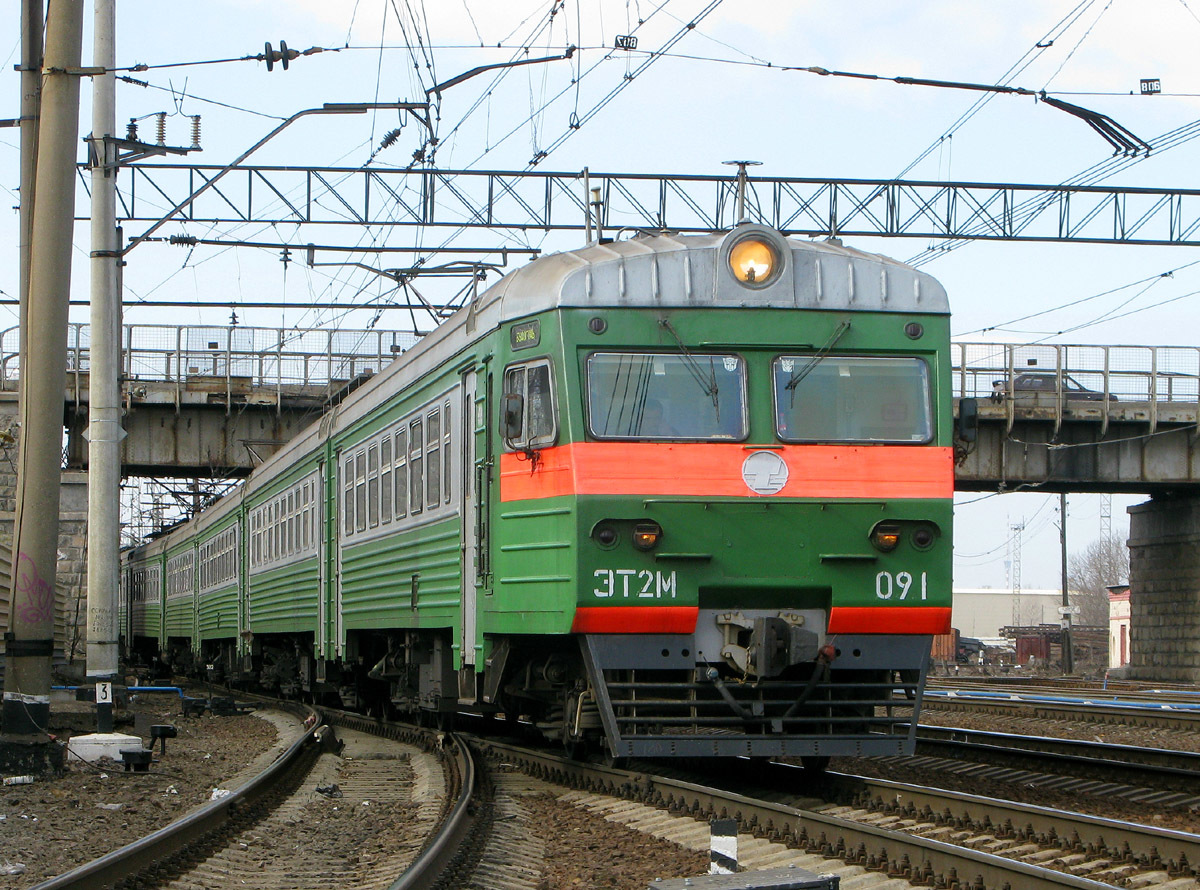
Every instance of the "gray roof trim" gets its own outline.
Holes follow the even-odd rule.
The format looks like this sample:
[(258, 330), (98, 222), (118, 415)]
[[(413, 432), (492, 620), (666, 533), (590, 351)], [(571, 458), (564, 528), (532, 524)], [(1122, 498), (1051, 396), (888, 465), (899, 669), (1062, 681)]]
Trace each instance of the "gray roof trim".
[[(774, 308), (849, 311), (886, 311), (949, 314), (946, 290), (931, 276), (894, 260), (828, 242), (808, 242), (786, 239), (765, 226), (745, 225), (724, 234), (689, 236), (663, 234), (639, 236), (629, 240), (598, 244), (542, 258), (507, 276), (479, 297), (478, 313), (490, 315), (497, 312), (502, 322), (561, 307), (661, 308)], [(728, 244), (755, 230), (780, 246), (786, 254), (783, 272), (772, 285), (758, 289), (739, 284), (730, 273), (725, 260)]]

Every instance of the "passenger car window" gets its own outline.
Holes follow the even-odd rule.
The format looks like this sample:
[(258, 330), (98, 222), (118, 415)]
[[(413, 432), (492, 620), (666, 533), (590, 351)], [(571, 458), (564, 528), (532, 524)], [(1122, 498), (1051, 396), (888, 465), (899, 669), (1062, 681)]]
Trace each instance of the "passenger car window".
[(674, 440), (740, 440), (746, 436), (745, 395), (745, 367), (740, 355), (720, 354), (594, 353), (587, 361), (588, 419), (591, 434), (600, 439)]
[(787, 441), (924, 443), (932, 439), (932, 412), (928, 365), (922, 359), (902, 357), (783, 355), (775, 360), (773, 368), (777, 431), (780, 438)]

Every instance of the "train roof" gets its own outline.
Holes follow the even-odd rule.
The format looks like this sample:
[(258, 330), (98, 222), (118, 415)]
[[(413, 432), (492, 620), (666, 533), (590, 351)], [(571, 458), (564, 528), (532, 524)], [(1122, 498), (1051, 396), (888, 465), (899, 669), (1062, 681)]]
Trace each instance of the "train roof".
[[(784, 237), (769, 227), (745, 223), (729, 232), (703, 235), (645, 234), (626, 240), (590, 244), (579, 249), (544, 256), (511, 273), (480, 296), (474, 310), (484, 320), (502, 322), (560, 307), (664, 308), (687, 307), (736, 308), (793, 308), (847, 311), (888, 311), (948, 314), (949, 306), (945, 290), (933, 277), (897, 261), (844, 246), (835, 241), (809, 242)], [(780, 274), (768, 286), (754, 287), (739, 283), (729, 271), (727, 260), (732, 245), (754, 234), (777, 244), (784, 262)]]
[[(236, 492), (229, 493), (184, 532), (188, 536), (211, 528), (246, 498), (277, 479), (278, 472), (332, 433), (355, 422), (389, 397), (400, 380), (416, 380), (474, 339), (509, 321), (558, 308), (766, 308), (949, 314), (946, 290), (931, 276), (890, 258), (846, 247), (835, 241), (812, 242), (783, 237), (771, 227), (745, 223), (728, 232), (711, 234), (641, 233), (629, 239), (592, 243), (581, 248), (543, 256), (512, 272), (446, 320), (324, 418), (310, 425), (260, 466)], [(749, 287), (736, 282), (727, 265), (730, 248), (747, 236), (758, 236), (778, 246), (784, 268), (767, 286)], [(176, 530), (143, 547), (148, 556), (175, 545)]]

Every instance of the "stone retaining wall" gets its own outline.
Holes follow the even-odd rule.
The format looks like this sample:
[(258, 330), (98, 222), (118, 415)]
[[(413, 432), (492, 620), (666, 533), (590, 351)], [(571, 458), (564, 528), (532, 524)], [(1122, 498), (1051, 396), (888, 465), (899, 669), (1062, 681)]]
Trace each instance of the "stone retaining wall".
[(1129, 678), (1134, 679), (1186, 683), (1200, 683), (1200, 497), (1177, 497), (1156, 499), (1130, 508), (1130, 595), (1131, 617)]

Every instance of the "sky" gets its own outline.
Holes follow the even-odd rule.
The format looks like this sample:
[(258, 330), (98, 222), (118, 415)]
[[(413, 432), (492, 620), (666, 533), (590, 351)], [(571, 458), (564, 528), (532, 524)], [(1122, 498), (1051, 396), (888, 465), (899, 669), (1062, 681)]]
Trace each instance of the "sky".
[[(487, 73), (445, 90), (435, 111), (439, 169), (520, 170), (549, 147), (539, 170), (721, 175), (729, 159), (754, 159), (763, 175), (1043, 183), (1061, 183), (1109, 159), (1112, 149), (1082, 121), (1027, 96), (995, 96), (969, 115), (979, 93), (816, 75), (806, 68), (1025, 87), (1101, 112), (1148, 142), (1200, 118), (1200, 0), (930, 0), (917, 4), (883, 0), (665, 0), (482, 1), (478, 0), (245, 0), (186, 5), (117, 0), (117, 67), (152, 66), (127, 75), (148, 85), (118, 84), (118, 124), (166, 111), (168, 145), (191, 144), (190, 115), (202, 114), (202, 151), (187, 156), (192, 163), (227, 164), (295, 112), (330, 102), (421, 101), (428, 88), (478, 66), (561, 54), (566, 46), (579, 46), (572, 58)], [(956, 340), (1196, 346), (1200, 305), (1200, 255), (1195, 248), (977, 242), (931, 255), (924, 239), (856, 239), (850, 245), (923, 264), (949, 291)], [(240, 304), (264, 300), (356, 304), (393, 297), (390, 281), (354, 265), (307, 268), (268, 249), (142, 244), (127, 256), (126, 299), (215, 301), (218, 307), (126, 308), (126, 324), (227, 324), (233, 311), (244, 326), (412, 329), (413, 318), (402, 310), (257, 310)], [(961, 495), (956, 513), (956, 587), (1010, 587), (1014, 525), (1021, 525), (1022, 587), (1058, 587), (1058, 496), (1032, 492), (989, 497)], [(308, 118), (291, 125), (252, 157), (253, 163), (393, 168), (409, 164), (425, 133), (417, 122), (391, 111)], [(159, 232), (225, 240), (427, 246), (444, 242), (444, 235), (312, 227), (168, 224)], [(1125, 166), (1102, 184), (1196, 188), (1197, 144), (1188, 141)], [(19, 3), (9, 0), (0, 9), (12, 26), (0, 31), (0, 119), (19, 114)], [(526, 246), (546, 251), (578, 246), (582, 236), (469, 232), (454, 243), (471, 247)], [(1100, 534), (1100, 497), (1073, 494), (1068, 515), (1069, 550), (1080, 551)], [(0, 300), (17, 294), (17, 213), (0, 213)], [(0, 197), (15, 209), (19, 179), (17, 130), (0, 128)], [(261, 61), (221, 61), (255, 54), (283, 39), (293, 49), (323, 48), (269, 72)], [(87, 224), (76, 225), (72, 298), (87, 299)], [(1125, 534), (1126, 507), (1144, 497), (1112, 496), (1112, 530)], [(639, 37), (636, 54), (607, 49), (625, 33)], [(81, 136), (90, 130), (90, 85), (82, 89)], [(1161, 95), (1139, 95), (1139, 78), (1159, 78)], [(16, 306), (0, 306), (0, 329), (16, 326)], [(91, 57), (90, 3), (82, 59)], [(140, 121), (142, 138), (154, 138), (154, 120)], [(393, 144), (382, 149), (383, 136), (404, 123)], [(87, 322), (87, 307), (76, 307), (72, 319)]]

